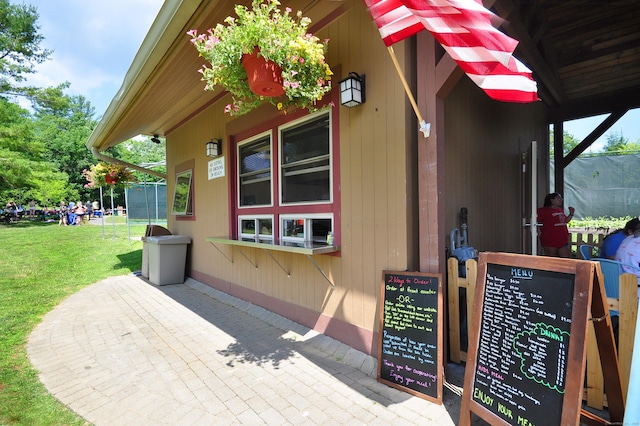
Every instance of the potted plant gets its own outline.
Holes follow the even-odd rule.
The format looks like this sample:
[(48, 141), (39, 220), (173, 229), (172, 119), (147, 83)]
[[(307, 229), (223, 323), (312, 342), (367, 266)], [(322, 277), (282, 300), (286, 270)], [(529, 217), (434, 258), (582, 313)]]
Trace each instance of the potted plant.
[(120, 164), (102, 162), (91, 166), (89, 170), (83, 170), (82, 174), (88, 182), (85, 187), (89, 188), (109, 185), (118, 186), (126, 186), (131, 183), (137, 182), (137, 179), (131, 170)]
[[(303, 108), (313, 111), (317, 102), (331, 89), (330, 80), (333, 73), (325, 60), (327, 41), (321, 42), (318, 38), (307, 32), (310, 20), (299, 12), (293, 18), (289, 7), (283, 13), (278, 7), (280, 3), (276, 0), (253, 0), (252, 9), (239, 5), (234, 6), (237, 18), (229, 17), (205, 33), (200, 34), (194, 29), (187, 33), (200, 55), (210, 63), (198, 71), (202, 73), (202, 80), (206, 82), (205, 90), (213, 90), (215, 85), (223, 85), (232, 95), (233, 101), (224, 110), (231, 115), (242, 115), (256, 108), (265, 100), (285, 112)], [(281, 81), (254, 86), (255, 93), (251, 88), (249, 78), (255, 76), (253, 71), (249, 77), (242, 63), (264, 60), (263, 70)], [(251, 54), (258, 56), (251, 60)]]

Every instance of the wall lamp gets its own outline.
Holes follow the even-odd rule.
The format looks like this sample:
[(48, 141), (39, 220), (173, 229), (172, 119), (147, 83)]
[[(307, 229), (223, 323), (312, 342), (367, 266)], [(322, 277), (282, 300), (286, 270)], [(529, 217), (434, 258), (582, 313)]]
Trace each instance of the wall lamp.
[(218, 156), (222, 154), (222, 143), (221, 139), (213, 138), (212, 140), (206, 143), (206, 155), (209, 157), (214, 157)]
[(360, 75), (354, 72), (350, 72), (346, 78), (340, 81), (340, 97), (342, 105), (350, 108), (361, 104), (365, 102), (365, 75)]
[(156, 144), (160, 144), (161, 142), (161, 141), (158, 136), (160, 135), (155, 134), (154, 135), (151, 139), (151, 143), (152, 142)]

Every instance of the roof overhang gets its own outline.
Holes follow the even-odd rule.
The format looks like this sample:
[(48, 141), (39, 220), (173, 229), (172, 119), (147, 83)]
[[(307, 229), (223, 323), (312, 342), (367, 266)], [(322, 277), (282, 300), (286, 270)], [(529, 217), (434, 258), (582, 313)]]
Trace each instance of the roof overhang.
[[(110, 104), (101, 120), (87, 141), (87, 148), (102, 151), (138, 135), (166, 135), (226, 94), (222, 88), (216, 87), (214, 91), (204, 91), (205, 84), (198, 71), (205, 63), (191, 43), (187, 32), (195, 27), (201, 34), (234, 13), (234, 5), (239, 4), (251, 5), (249, 1), (215, 0), (166, 0), (127, 73), (121, 88)], [(347, 2), (340, 1), (292, 0), (285, 3), (295, 10), (300, 10), (313, 21), (311, 30), (315, 31), (345, 12)]]

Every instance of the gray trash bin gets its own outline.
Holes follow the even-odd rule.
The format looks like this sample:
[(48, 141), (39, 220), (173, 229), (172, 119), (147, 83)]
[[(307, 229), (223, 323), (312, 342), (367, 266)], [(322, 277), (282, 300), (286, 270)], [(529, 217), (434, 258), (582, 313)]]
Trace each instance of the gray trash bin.
[(162, 226), (156, 225), (147, 225), (145, 236), (141, 238), (143, 245), (141, 273), (142, 276), (147, 279), (149, 278), (149, 246), (147, 238), (151, 236), (155, 236), (172, 235), (170, 231)]
[(149, 262), (149, 280), (152, 284), (157, 285), (179, 284), (184, 282), (185, 278), (185, 272), (187, 245), (191, 243), (189, 236), (174, 235), (167, 235), (163, 236), (155, 236), (145, 237), (148, 246)]

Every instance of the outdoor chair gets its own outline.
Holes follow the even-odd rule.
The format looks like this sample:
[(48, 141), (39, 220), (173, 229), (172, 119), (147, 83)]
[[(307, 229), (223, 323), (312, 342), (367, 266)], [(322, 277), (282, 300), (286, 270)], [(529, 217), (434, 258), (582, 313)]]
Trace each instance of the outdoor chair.
[[(623, 266), (627, 267), (636, 271), (635, 274), (640, 276), (640, 268), (609, 259), (603, 259), (599, 258), (597, 259), (593, 259), (599, 262), (604, 278), (604, 284), (606, 296), (609, 298), (619, 299), (620, 290), (619, 289), (620, 275), (626, 272), (622, 267)], [(619, 312), (614, 310), (610, 311), (611, 316), (619, 316)]]
[(584, 244), (579, 246), (579, 251), (582, 258), (582, 259), (586, 260), (590, 260), (595, 257), (599, 257), (599, 252), (598, 248), (592, 245)]

